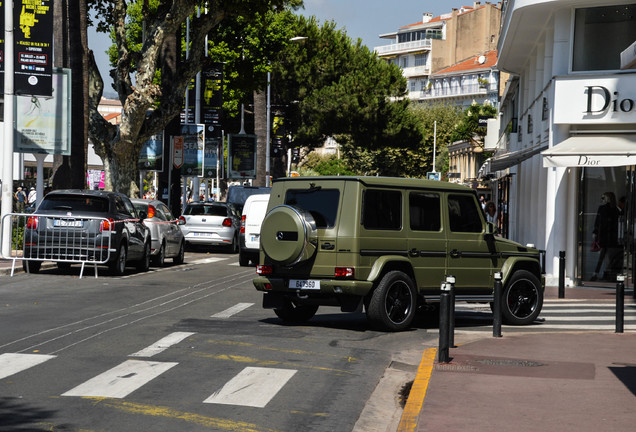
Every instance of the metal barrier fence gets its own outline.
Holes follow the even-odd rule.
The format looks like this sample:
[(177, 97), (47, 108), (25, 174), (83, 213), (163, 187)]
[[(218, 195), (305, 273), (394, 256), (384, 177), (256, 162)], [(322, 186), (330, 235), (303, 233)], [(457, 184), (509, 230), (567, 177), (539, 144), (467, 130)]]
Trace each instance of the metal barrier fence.
[[(17, 213), (5, 214), (2, 220), (2, 228), (0, 236), (1, 244), (5, 244), (4, 234), (8, 232), (10, 236), (10, 255), (2, 257), (13, 261), (11, 277), (14, 273), (16, 260), (23, 260), (27, 271), (39, 269), (43, 261), (50, 261), (69, 264), (78, 263), (82, 265), (80, 279), (83, 275), (84, 267), (87, 263), (94, 265), (95, 277), (97, 277), (97, 264), (104, 265), (110, 260), (111, 244), (111, 231), (113, 227), (113, 221), (105, 218), (95, 217), (84, 217), (40, 215)], [(9, 230), (5, 228), (9, 223)]]

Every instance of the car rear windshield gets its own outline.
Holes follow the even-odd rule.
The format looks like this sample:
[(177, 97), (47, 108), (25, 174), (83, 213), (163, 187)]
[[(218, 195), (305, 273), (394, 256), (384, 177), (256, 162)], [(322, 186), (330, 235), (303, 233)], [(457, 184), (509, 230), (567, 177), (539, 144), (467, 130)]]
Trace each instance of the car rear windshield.
[(109, 209), (109, 202), (107, 198), (90, 196), (74, 195), (48, 195), (42, 202), (37, 210), (57, 210), (79, 212), (108, 213)]
[(195, 216), (199, 215), (220, 216), (227, 217), (227, 209), (225, 206), (213, 205), (197, 205), (195, 204), (187, 206), (184, 212), (185, 215), (190, 215)]
[(302, 190), (288, 190), (285, 199), (285, 204), (303, 209), (312, 215), (316, 223), (317, 228), (331, 228), (335, 226), (339, 203), (339, 195), (340, 193), (338, 189), (331, 189), (311, 188)]

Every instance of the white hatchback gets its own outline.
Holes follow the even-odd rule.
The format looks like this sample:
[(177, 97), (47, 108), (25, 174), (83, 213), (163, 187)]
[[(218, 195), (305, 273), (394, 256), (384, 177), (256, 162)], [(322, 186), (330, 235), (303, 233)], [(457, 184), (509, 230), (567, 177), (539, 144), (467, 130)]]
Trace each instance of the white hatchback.
[(240, 221), (238, 213), (233, 205), (223, 202), (194, 202), (188, 204), (179, 220), (181, 230), (186, 240), (186, 244), (208, 246), (226, 246), (229, 252), (234, 253), (238, 252), (238, 234), (240, 226)]

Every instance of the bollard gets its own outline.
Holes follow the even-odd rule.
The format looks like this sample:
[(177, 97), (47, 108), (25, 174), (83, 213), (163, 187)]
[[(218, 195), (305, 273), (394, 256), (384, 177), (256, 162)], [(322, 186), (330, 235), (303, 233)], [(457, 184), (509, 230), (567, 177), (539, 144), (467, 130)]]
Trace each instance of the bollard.
[(559, 251), (559, 273), (558, 298), (562, 299), (565, 298), (565, 255), (566, 255), (565, 251)]
[(449, 356), (449, 335), (450, 301), (450, 288), (447, 283), (443, 282), (441, 286), (440, 303), (439, 332), (439, 350), (438, 361), (441, 363), (447, 363), (450, 361)]
[(623, 275), (617, 275), (616, 296), (616, 333), (623, 333), (624, 329), (624, 300), (625, 288), (624, 284), (625, 276)]
[(456, 281), (455, 277), (451, 275), (446, 275), (446, 282), (450, 289), (450, 302), (449, 325), (449, 348), (455, 348), (454, 340), (455, 322), (455, 281)]
[(501, 333), (502, 323), (502, 296), (503, 292), (502, 275), (501, 271), (494, 274), (494, 288), (493, 327), (493, 337), (502, 337), (502, 331)]

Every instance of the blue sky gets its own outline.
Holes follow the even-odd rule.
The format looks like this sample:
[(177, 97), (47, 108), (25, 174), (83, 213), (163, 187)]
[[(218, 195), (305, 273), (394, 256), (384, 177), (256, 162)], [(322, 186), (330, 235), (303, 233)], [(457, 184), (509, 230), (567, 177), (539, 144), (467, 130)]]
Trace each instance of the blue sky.
[[(321, 22), (332, 20), (336, 22), (338, 28), (344, 29), (352, 39), (359, 39), (372, 50), (375, 46), (386, 45), (389, 41), (381, 39), (377, 35), (394, 31), (402, 26), (422, 21), (422, 13), (429, 12), (435, 16), (450, 12), (453, 7), (458, 8), (463, 5), (473, 5), (472, 1), (461, 2), (440, 0), (304, 0), (305, 8), (298, 13), (307, 16), (314, 15)], [(93, 29), (89, 29), (88, 39), (90, 48), (94, 51), (95, 57), (105, 83), (105, 95), (113, 96), (108, 73), (108, 60), (105, 51), (110, 42), (105, 35), (96, 33)]]

